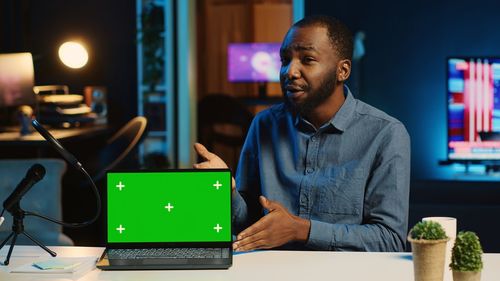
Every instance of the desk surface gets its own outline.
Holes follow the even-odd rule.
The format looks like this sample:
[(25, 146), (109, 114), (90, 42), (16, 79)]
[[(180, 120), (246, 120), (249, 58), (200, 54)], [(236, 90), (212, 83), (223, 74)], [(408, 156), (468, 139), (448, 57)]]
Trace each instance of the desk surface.
[[(91, 125), (93, 126), (80, 127), (64, 129), (49, 129), (49, 132), (57, 139), (63, 142), (68, 141), (75, 139), (79, 139), (90, 138), (103, 134), (107, 132), (107, 125)], [(34, 145), (38, 146), (44, 144), (48, 144), (44, 139), (39, 133), (35, 131), (28, 135), (24, 136), (20, 136), (19, 131), (8, 131), (0, 133), (0, 146), (7, 146)]]
[[(398, 281), (413, 280), (413, 266), (410, 253), (383, 253), (288, 251), (261, 251), (234, 255), (233, 267), (227, 270), (190, 270), (148, 271), (103, 271), (96, 269), (88, 273), (79, 280), (85, 281), (98, 280), (116, 281), (157, 280), (236, 280), (240, 281), (293, 280), (301, 281), (316, 280), (393, 280)], [(10, 266), (0, 266), (0, 280), (45, 280), (38, 276), (7, 273), (12, 269), (24, 264), (32, 262), (36, 259), (46, 259), (51, 257), (37, 246), (15, 246)], [(500, 273), (500, 254), (483, 254), (484, 267), (481, 281), (498, 280)], [(59, 256), (100, 256), (104, 248), (90, 247), (49, 247), (57, 252)], [(6, 260), (7, 246), (0, 251), (0, 261)]]

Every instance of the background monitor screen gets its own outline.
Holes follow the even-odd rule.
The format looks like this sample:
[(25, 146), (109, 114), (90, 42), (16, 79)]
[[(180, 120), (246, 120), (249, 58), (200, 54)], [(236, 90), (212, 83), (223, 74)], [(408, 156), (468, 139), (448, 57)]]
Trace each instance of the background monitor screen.
[(279, 82), (279, 76), (281, 64), (279, 52), (281, 44), (279, 43), (232, 43), (228, 45), (228, 80), (231, 82)]
[(500, 58), (474, 57), (466, 58), (448, 58), (447, 84), (448, 112), (448, 159), (453, 160), (500, 160)]
[(34, 70), (32, 57), (30, 53), (12, 53), (10, 54), (0, 54), (0, 107), (13, 107), (23, 105), (34, 105), (36, 101), (34, 91), (33, 93), (34, 79)]

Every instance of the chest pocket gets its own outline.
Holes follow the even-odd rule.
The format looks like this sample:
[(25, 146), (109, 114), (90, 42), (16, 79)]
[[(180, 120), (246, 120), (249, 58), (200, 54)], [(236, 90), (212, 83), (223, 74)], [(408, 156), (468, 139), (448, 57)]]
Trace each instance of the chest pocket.
[(319, 202), (318, 211), (321, 213), (343, 215), (360, 215), (362, 211), (362, 208), (366, 178), (364, 177), (365, 172), (360, 169), (349, 170), (343, 167), (333, 169), (333, 171), (327, 181), (324, 181), (324, 185), (320, 187), (318, 202)]

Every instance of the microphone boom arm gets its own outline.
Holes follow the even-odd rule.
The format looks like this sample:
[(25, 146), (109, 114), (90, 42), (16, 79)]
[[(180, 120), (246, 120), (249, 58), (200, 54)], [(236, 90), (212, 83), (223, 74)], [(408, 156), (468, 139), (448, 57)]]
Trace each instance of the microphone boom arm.
[(99, 217), (101, 210), (101, 200), (99, 192), (96, 185), (92, 178), (88, 173), (83, 167), (81, 163), (68, 151), (35, 119), (32, 120), (32, 125), (49, 143), (53, 148), (59, 152), (64, 159), (79, 171), (84, 174), (86, 178), (91, 184), (92, 190), (96, 198), (96, 211), (95, 215), (91, 220), (80, 223), (67, 223), (60, 221), (38, 214), (31, 212), (26, 212), (26, 215), (36, 216), (41, 218), (61, 225), (65, 227), (75, 228), (79, 228), (87, 226), (95, 222)]

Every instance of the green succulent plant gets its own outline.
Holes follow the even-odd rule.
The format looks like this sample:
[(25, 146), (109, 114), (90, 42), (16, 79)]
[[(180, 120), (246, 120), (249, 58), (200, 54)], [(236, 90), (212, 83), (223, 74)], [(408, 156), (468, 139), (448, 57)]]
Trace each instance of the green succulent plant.
[(418, 240), (437, 240), (444, 239), (448, 238), (444, 230), (440, 224), (436, 222), (432, 221), (423, 221), (418, 223), (410, 230), (411, 238)]
[(483, 251), (478, 237), (475, 233), (470, 231), (460, 232), (459, 233), (456, 238), (455, 243), (452, 250), (452, 261), (450, 264), (450, 269), (458, 271), (471, 271), (476, 272), (481, 270), (483, 266), (482, 259), (482, 255)]

